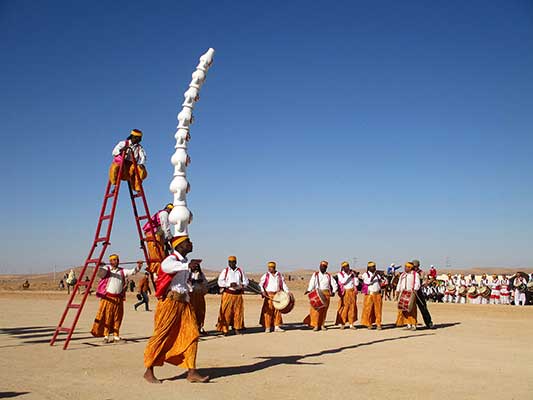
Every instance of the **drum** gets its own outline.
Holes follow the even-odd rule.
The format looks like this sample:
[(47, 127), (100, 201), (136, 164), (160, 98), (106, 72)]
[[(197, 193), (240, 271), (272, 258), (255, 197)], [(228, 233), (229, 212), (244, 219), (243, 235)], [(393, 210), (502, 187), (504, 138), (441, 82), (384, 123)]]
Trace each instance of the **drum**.
[(308, 294), (308, 296), (310, 303), (313, 308), (317, 310), (322, 308), (325, 307), (326, 303), (326, 299), (322, 291), (317, 288), (316, 288)]
[(461, 286), (458, 291), (459, 296), (464, 297), (467, 295), (468, 290), (466, 286)]
[(452, 294), (455, 293), (456, 288), (455, 287), (454, 285), (450, 285), (446, 286), (446, 291)]
[(485, 286), (481, 286), (483, 287), (480, 287), (479, 292), (480, 295), (485, 298), (490, 298), (491, 290), (491, 289)]
[(529, 292), (533, 292), (533, 281), (529, 281), (531, 282), (528, 282), (526, 286), (527, 286), (527, 291)]
[(526, 291), (528, 287), (525, 283), (522, 283), (515, 288), (517, 288), (519, 292), (524, 292)]
[(473, 298), (477, 296), (478, 295), (477, 290), (478, 289), (474, 286), (473, 286), (468, 289), (468, 293), (469, 297), (471, 297)]
[(293, 294), (289, 292), (289, 293), (283, 291), (279, 291), (274, 295), (273, 300), (273, 304), (274, 308), (278, 310), (283, 314), (289, 313), (294, 307), (295, 303), (295, 299)]
[(410, 291), (405, 290), (401, 292), (398, 303), (398, 309), (404, 312), (408, 312), (412, 311), (413, 308), (415, 303), (416, 298), (415, 297), (415, 293), (412, 291)]

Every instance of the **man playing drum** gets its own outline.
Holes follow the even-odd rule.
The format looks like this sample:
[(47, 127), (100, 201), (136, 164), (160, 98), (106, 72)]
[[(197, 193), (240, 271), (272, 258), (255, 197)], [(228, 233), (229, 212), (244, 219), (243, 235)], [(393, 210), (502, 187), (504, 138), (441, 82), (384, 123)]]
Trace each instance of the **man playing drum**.
[[(490, 288), (490, 282), (485, 273), (483, 273), (481, 277), (479, 288), (480, 288), (480, 293), (484, 293), (484, 287)], [(479, 304), (489, 304), (489, 298), (491, 297), (485, 297), (487, 296), (480, 295)]]
[(340, 326), (340, 329), (344, 329), (346, 323), (349, 323), (349, 327), (352, 329), (356, 329), (355, 325), (354, 325), (357, 320), (357, 287), (359, 283), (359, 279), (355, 275), (353, 271), (351, 271), (349, 263), (345, 261), (341, 265), (341, 270), (337, 275), (339, 290), (339, 300), (336, 319), (336, 324)]
[[(432, 329), (435, 327), (432, 321), (431, 315), (428, 309), (427, 305), (426, 300), (421, 289), (419, 289), (416, 298), (416, 302), (419, 309), (421, 313), (425, 324), (427, 328)], [(419, 275), (420, 282), (423, 278), (423, 273), (420, 267), (420, 261), (415, 259), (410, 262), (413, 266), (413, 270)]]
[(320, 297), (321, 303), (320, 308), (316, 308), (311, 305), (309, 315), (307, 315), (303, 322), (309, 326), (313, 327), (313, 331), (317, 331), (321, 329), (326, 330), (325, 323), (327, 312), (329, 307), (330, 299), (338, 289), (338, 286), (336, 282), (327, 271), (328, 265), (328, 261), (322, 261), (319, 267), (319, 271), (314, 273), (311, 277), (306, 294), (315, 294)]
[(456, 303), (465, 304), (466, 304), (467, 286), (466, 288), (467, 282), (464, 274), (461, 274), (457, 280), (456, 281)]
[[(417, 310), (416, 293), (420, 288), (420, 276), (414, 269), (412, 262), (407, 262), (405, 265), (405, 271), (401, 275), (398, 283), (397, 290), (400, 300), (398, 307), (398, 313), (396, 323), (396, 327), (401, 327), (406, 325), (406, 329), (411, 330), (416, 330), (417, 320)], [(402, 305), (402, 301), (406, 302), (405, 306)]]
[(445, 291), (444, 302), (447, 303), (453, 303), (455, 298), (455, 280), (452, 276), (451, 273), (448, 273), (447, 276), (445, 283)]
[(480, 298), (477, 288), (478, 285), (474, 274), (471, 274), (469, 278), (468, 280), (467, 278), (468, 293), (467, 298), (468, 296), (468, 302), (471, 304), (479, 304)]
[(367, 265), (367, 271), (362, 276), (364, 286), (366, 289), (362, 317), (361, 323), (371, 330), (375, 322), (378, 330), (382, 329), (381, 325), (382, 315), (382, 304), (381, 283), (383, 278), (380, 276), (376, 270), (376, 264), (370, 260)]
[(288, 293), (289, 291), (282, 274), (276, 270), (276, 263), (272, 261), (267, 264), (268, 272), (262, 275), (259, 283), (264, 300), (259, 322), (264, 328), (266, 333), (270, 333), (273, 327), (275, 332), (281, 332), (285, 331), (281, 328), (282, 322), (283, 324), (281, 311), (274, 307), (274, 303), (273, 299), (277, 292), (283, 291)]

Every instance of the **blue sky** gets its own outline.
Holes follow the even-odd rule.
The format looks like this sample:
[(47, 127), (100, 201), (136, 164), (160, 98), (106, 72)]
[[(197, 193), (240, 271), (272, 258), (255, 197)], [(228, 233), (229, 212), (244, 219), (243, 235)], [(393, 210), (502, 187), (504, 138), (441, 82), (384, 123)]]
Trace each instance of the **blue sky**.
[[(168, 190), (177, 114), (197, 59), (209, 46), (216, 49), (215, 60), (195, 111), (196, 121), (192, 128), (189, 207), (196, 216), (190, 230), (197, 255), (211, 268), (222, 267), (228, 254), (236, 254), (244, 268), (259, 270), (272, 258), (284, 269), (315, 267), (320, 260), (329, 259), (335, 270), (340, 261), (357, 257), (359, 266), (371, 258), (381, 265), (419, 257), (423, 263), (442, 266), (448, 256), (453, 267), (533, 266), (533, 5), (530, 1), (362, 2), (112, 2), (4, 1), (0, 3), (0, 98), (3, 151), (1, 165), (5, 178), (1, 197), (0, 272), (36, 272), (82, 264), (90, 247), (103, 194), (112, 147), (133, 128), (143, 129), (149, 176), (144, 185), (153, 211), (172, 199)], [(130, 261), (140, 255), (128, 200), (122, 197), (110, 248)]]

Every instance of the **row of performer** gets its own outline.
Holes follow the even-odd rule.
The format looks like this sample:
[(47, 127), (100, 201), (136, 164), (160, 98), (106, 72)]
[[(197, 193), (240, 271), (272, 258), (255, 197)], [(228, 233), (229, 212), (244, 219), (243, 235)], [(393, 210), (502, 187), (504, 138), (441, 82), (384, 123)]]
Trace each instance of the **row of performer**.
[(448, 303), (458, 303), (463, 304), (467, 303), (476, 304), (503, 304), (526, 305), (529, 293), (533, 292), (533, 281), (524, 273), (518, 272), (510, 276), (502, 275), (500, 278), (496, 273), (489, 278), (484, 273), (479, 281), (472, 275), (466, 278), (465, 275), (454, 275), (448, 274), (446, 279), (442, 285), (431, 285), (431, 283), (425, 285), (427, 295), (430, 296), (435, 293), (440, 294), (443, 302)]
[[(196, 368), (196, 357), (199, 337), (202, 331), (205, 318), (205, 296), (207, 292), (207, 281), (200, 267), (201, 260), (186, 258), (193, 249), (193, 245), (188, 236), (178, 236), (171, 239), (172, 253), (161, 262), (156, 281), (156, 295), (158, 302), (154, 318), (154, 332), (147, 344), (144, 355), (145, 379), (153, 383), (161, 382), (154, 376), (154, 366), (161, 366), (165, 362), (189, 369), (187, 379), (193, 382), (206, 382), (209, 377), (201, 377)], [(347, 262), (342, 263), (340, 271), (334, 276), (327, 271), (328, 263), (322, 260), (317, 271), (312, 274), (306, 291), (310, 304), (309, 313), (303, 321), (315, 331), (325, 329), (325, 322), (331, 298), (338, 295), (339, 299), (335, 323), (343, 330), (346, 325), (354, 330), (357, 319), (357, 289), (360, 278), (363, 284), (364, 302), (361, 323), (369, 329), (382, 329), (382, 289), (385, 277), (377, 271), (375, 262), (369, 262), (365, 273), (358, 278)], [(123, 341), (119, 334), (124, 312), (123, 306), (126, 289), (126, 279), (140, 271), (143, 263), (139, 261), (135, 269), (125, 269), (121, 267), (118, 255), (114, 254), (109, 257), (109, 265), (101, 266), (98, 272), (100, 279), (96, 293), (101, 301), (90, 333), (96, 337), (103, 337), (106, 343)], [(232, 256), (228, 258), (228, 266), (221, 271), (218, 278), (218, 285), (221, 291), (221, 301), (216, 329), (227, 336), (232, 329), (237, 335), (244, 332), (244, 306), (243, 293), (249, 282), (245, 272), (237, 263), (236, 257)], [(259, 321), (266, 331), (283, 331), (282, 315), (291, 311), (294, 305), (294, 298), (285, 281), (283, 274), (276, 270), (276, 262), (269, 262), (267, 271), (261, 278), (259, 285), (264, 299)], [(401, 274), (397, 287), (399, 298), (396, 325), (415, 330), (417, 323), (417, 306), (421, 284), (418, 261), (405, 263), (405, 271)]]

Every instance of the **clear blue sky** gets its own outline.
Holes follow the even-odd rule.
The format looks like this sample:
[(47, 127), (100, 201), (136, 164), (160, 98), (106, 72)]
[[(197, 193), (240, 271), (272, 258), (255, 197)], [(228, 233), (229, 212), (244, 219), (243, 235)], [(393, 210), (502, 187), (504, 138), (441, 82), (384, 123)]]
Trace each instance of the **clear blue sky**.
[[(152, 211), (172, 199), (168, 190), (177, 113), (199, 55), (212, 46), (217, 52), (195, 112), (196, 122), (192, 128), (189, 206), (196, 216), (190, 230), (195, 244), (195, 255), (204, 258), (206, 267), (224, 266), (227, 255), (236, 254), (245, 268), (257, 270), (272, 258), (284, 269), (314, 267), (321, 259), (329, 259), (335, 270), (340, 261), (357, 257), (359, 266), (371, 258), (381, 265), (419, 257), (424, 264), (443, 265), (448, 255), (453, 266), (533, 266), (533, 5), (532, 1), (288, 2), (138, 2), (4, 1), (0, 2), (0, 94), (3, 186), (1, 195), (0, 272), (48, 271), (84, 263), (93, 236), (113, 146), (133, 128), (143, 129), (149, 176), (145, 186)], [(129, 205), (123, 197), (110, 248), (129, 260), (140, 254)]]

